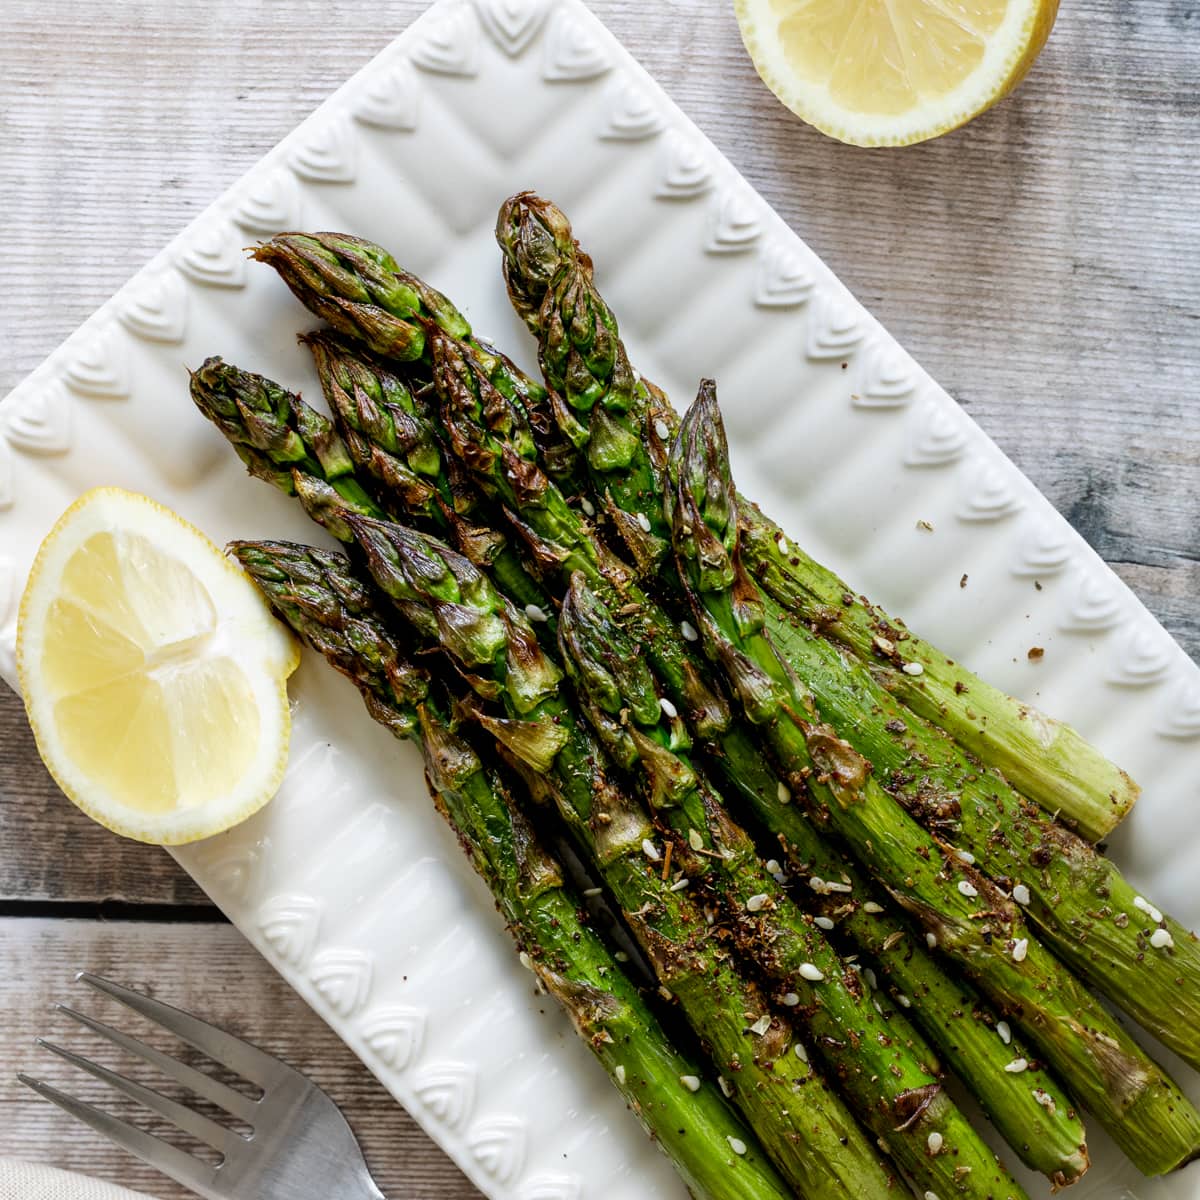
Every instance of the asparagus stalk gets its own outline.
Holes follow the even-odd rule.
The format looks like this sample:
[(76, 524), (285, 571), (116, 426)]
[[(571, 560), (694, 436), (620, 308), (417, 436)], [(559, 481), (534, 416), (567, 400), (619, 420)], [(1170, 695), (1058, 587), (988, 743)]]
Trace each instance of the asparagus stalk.
[[(553, 629), (553, 611), (546, 594), (525, 569), (514, 549), (495, 530), (481, 530), (469, 522), (475, 496), (454, 481), (444, 466), (434, 431), (405, 383), (387, 370), (346, 358), (336, 340), (315, 336), (308, 338), (325, 392), (348, 437), (344, 441), (327, 418), (278, 383), (210, 357), (190, 377), (190, 393), (199, 410), (221, 430), (252, 474), (303, 500), (307, 509), (341, 542), (353, 541), (351, 531), (336, 519), (344, 508), (377, 518), (401, 517), (450, 534), (463, 552), (488, 567), (515, 601), (545, 613)], [(320, 503), (327, 494), (338, 503)]]
[[(383, 515), (344, 467), (347, 456), (391, 507), (418, 517), (428, 500), (427, 492), (415, 488), (398, 455), (403, 446), (425, 446), (427, 440), (411, 429), (413, 401), (424, 414), (424, 402), (374, 358), (353, 358), (339, 339), (308, 338), (327, 398), (347, 436), (341, 444), (323, 417), (278, 386), (211, 359), (193, 379), (193, 394), (201, 408), (222, 428), (255, 473), (300, 496), (309, 512), (346, 541), (353, 535), (337, 518), (342, 500), (367, 515)], [(983, 1013), (983, 1004), (967, 985), (945, 976), (920, 947), (895, 938), (898, 923), (884, 917), (878, 904), (876, 913), (859, 912), (863, 944), (891, 961), (900, 992), (923, 997), (915, 1014), (957, 1071), (968, 1081), (1002, 1133), (1031, 1166), (1062, 1182), (1075, 1178), (1086, 1165), (1081, 1128), (1059, 1086), (1041, 1071), (1028, 1088), (1001, 1068), (1012, 1057), (993, 1033), (995, 1018), (962, 1022), (962, 1014)], [(782, 832), (794, 858), (830, 879), (845, 868), (822, 845), (796, 809), (778, 805), (778, 782), (753, 751), (747, 754), (727, 738), (728, 762), (733, 775), (749, 785), (750, 798), (768, 826)], [(422, 479), (431, 482), (438, 495), (460, 494), (453, 484), (434, 471), (431, 454), (421, 449)], [(343, 483), (340, 494), (320, 487), (316, 446), (338, 467), (330, 477)], [(266, 391), (273, 397), (269, 406), (256, 398)], [(1046, 1106), (1036, 1103), (1034, 1093), (1050, 1098)], [(287, 467), (296, 467), (297, 487)], [(282, 447), (271, 459), (268, 448)]]
[(743, 958), (759, 967), (777, 990), (776, 999), (806, 1022), (810, 1041), (827, 1075), (840, 1081), (841, 1090), (918, 1195), (1024, 1196), (1024, 1192), (1008, 1175), (940, 1085), (937, 1057), (901, 1011), (885, 1016), (868, 983), (839, 958), (817, 923), (806, 917), (759, 858), (750, 836), (730, 818), (720, 794), (689, 757), (687, 731), (668, 700), (665, 710), (654, 679), (638, 651), (579, 573), (574, 575), (562, 608), (559, 637), (564, 664), (590, 723), (615, 760), (638, 776), (642, 794), (663, 825), (673, 833), (673, 860), (694, 880), (704, 880), (718, 898)]
[(990, 879), (920, 827), (874, 780), (868, 763), (819, 718), (814, 699), (779, 656), (764, 629), (762, 595), (744, 568), (740, 555), (737, 500), (727, 468), (726, 450), (714, 386), (706, 380), (671, 450), (672, 486), (667, 496), (679, 570), (708, 650), (722, 669), (749, 718), (761, 727), (795, 789), (807, 788), (813, 816), (839, 833), (900, 902), (1003, 1010), (1020, 1023), (1028, 1039), (1069, 1083), (1073, 1091), (1144, 1174), (1159, 1174), (1183, 1165), (1200, 1152), (1200, 1117), (1173, 1082), (1027, 930), (1017, 904)]
[[(383, 357), (408, 364), (428, 359), (428, 329), (432, 326), (468, 342), (487, 369), (491, 382), (508, 398), (519, 401), (544, 414), (550, 400), (544, 388), (491, 346), (474, 337), (469, 323), (447, 298), (401, 268), (386, 250), (365, 240), (339, 233), (283, 233), (256, 247), (252, 257), (273, 267), (304, 306), (337, 330), (358, 340)], [(578, 481), (576, 452), (547, 414), (533, 426), (549, 473), (569, 491)]]
[(764, 995), (735, 972), (705, 922), (701, 907), (687, 892), (687, 879), (662, 879), (652, 825), (645, 813), (609, 781), (602, 749), (578, 722), (559, 688), (560, 670), (541, 648), (524, 614), (497, 594), (485, 575), (464, 558), (434, 539), (402, 527), (347, 514), (372, 575), (400, 612), (425, 638), (440, 645), (484, 700), (500, 702), (503, 718), (477, 708), (475, 717), (506, 749), (552, 783), (559, 811), (607, 884), (659, 978), (712, 1053), (726, 1079), (735, 1079), (734, 1098), (788, 1183), (807, 1197), (884, 1194), (889, 1179), (853, 1118), (820, 1077), (794, 1052), (790, 1027), (773, 1014)]
[[(781, 610), (815, 623), (884, 675), (888, 688), (907, 706), (950, 732), (968, 750), (998, 769), (1026, 795), (1094, 841), (1103, 838), (1134, 805), (1138, 785), (1070, 727), (991, 687), (875, 607), (784, 537), (778, 526), (743, 500), (742, 509), (747, 529), (742, 550), (748, 567)], [(670, 536), (660, 522), (661, 444), (674, 430), (677, 418), (664, 396), (632, 371), (612, 313), (594, 285), (591, 260), (579, 249), (565, 215), (553, 204), (528, 192), (509, 199), (500, 210), (496, 235), (504, 255), (504, 273), (513, 306), (538, 339), (540, 361), (548, 384), (565, 398), (564, 432), (582, 449), (598, 491), (627, 513), (645, 513), (652, 525), (644, 540), (655, 543)], [(598, 427), (613, 441), (613, 424), (624, 438), (625, 457), (620, 462), (600, 459), (589, 450), (592, 431)], [(904, 664), (920, 663), (922, 674), (904, 672)], [(787, 655), (790, 646), (783, 636), (779, 648)]]
[(644, 1128), (665, 1152), (695, 1195), (715, 1200), (734, 1194), (756, 1200), (781, 1200), (792, 1195), (746, 1127), (694, 1061), (679, 1053), (605, 944), (581, 917), (582, 903), (564, 883), (558, 865), (542, 847), (497, 770), (486, 768), (431, 694), (425, 674), (413, 665), (388, 629), (367, 588), (356, 579), (345, 556), (288, 544), (237, 542), (230, 549), (280, 617), (359, 687), (371, 716), (400, 738), (420, 744), (431, 794), (494, 897), (519, 948), (546, 989), (556, 996)]

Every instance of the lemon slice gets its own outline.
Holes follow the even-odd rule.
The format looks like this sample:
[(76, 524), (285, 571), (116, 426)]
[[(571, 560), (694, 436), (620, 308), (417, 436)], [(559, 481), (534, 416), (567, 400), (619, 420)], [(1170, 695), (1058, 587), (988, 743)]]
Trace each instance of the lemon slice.
[(1021, 81), (1042, 48), (1057, 16), (1058, 0), (734, 0), (744, 42), (762, 79), (781, 101), (804, 120), (836, 139), (864, 146), (905, 145), (935, 137), (955, 129), (999, 101)]
[(17, 653), (19, 679), (39, 750), (59, 786), (75, 804), (112, 831), (146, 842), (175, 845), (213, 835), (241, 821), (266, 803), (278, 788), (286, 763), (291, 728), (286, 680), (300, 660), (296, 641), (272, 616), (252, 582), (200, 532), (149, 498), (113, 488), (89, 491), (63, 514), (40, 548), (20, 605)]

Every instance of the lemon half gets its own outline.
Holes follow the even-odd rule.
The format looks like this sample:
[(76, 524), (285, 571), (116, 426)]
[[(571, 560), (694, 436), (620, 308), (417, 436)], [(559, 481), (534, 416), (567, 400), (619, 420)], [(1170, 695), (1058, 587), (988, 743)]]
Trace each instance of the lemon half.
[(291, 719), (285, 681), (300, 661), (298, 643), (273, 617), (254, 585), (210, 540), (171, 511), (144, 497), (112, 487), (87, 492), (61, 517), (38, 551), (20, 606), (17, 651), (19, 679), (39, 751), (59, 786), (75, 804), (112, 831), (146, 842), (175, 845), (220, 833), (260, 808), (278, 789), (287, 761)]
[(1000, 100), (1020, 82), (1044, 45), (1057, 15), (1058, 0), (734, 0), (744, 42), (762, 79), (781, 101), (804, 120), (834, 138), (862, 146), (907, 145), (954, 130)]

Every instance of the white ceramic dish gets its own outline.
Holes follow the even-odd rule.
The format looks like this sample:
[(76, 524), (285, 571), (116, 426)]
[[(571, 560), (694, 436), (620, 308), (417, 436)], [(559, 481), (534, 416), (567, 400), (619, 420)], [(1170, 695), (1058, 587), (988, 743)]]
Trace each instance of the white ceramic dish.
[[(524, 186), (545, 191), (569, 212), (619, 316), (635, 362), (684, 404), (703, 373), (718, 377), (741, 485), (821, 559), (990, 679), (1073, 722), (1141, 780), (1146, 794), (1112, 848), (1138, 885), (1186, 921), (1198, 923), (1196, 806), (1200, 784), (1200, 671), (996, 447), (889, 337), (664, 95), (578, 0), (440, 0), (115, 295), (0, 405), (0, 673), (13, 685), (16, 602), (36, 546), (62, 509), (86, 487), (113, 482), (154, 495), (221, 540), (237, 536), (315, 537), (295, 505), (252, 479), (188, 401), (183, 367), (213, 353), (320, 394), (295, 334), (312, 324), (269, 269), (245, 262), (245, 244), (285, 228), (345, 229), (379, 241), (465, 306), (476, 327), (532, 366), (531, 345), (505, 302), (491, 230), (499, 200)], [(369, 723), (350, 687), (310, 657), (297, 675), (293, 765), (279, 798), (242, 828), (177, 854), (199, 883), (488, 1195), (509, 1200), (682, 1197), (683, 1190), (553, 1006), (535, 996), (485, 893), (427, 801), (417, 758)], [(1200, 1167), (1166, 1181), (1144, 1182), (1093, 1127), (1093, 1169), (1073, 1196), (1162, 1200), (1200, 1197)], [(1196, 1097), (1198, 1078), (1166, 1058)]]

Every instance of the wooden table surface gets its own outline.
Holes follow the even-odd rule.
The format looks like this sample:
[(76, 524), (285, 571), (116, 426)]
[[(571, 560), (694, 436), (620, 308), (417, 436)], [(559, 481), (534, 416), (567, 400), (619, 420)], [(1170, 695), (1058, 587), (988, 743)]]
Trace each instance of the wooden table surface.
[[(1049, 46), (1019, 94), (963, 131), (917, 149), (867, 152), (831, 143), (793, 119), (761, 86), (742, 49), (728, 0), (590, 0), (596, 11), (787, 220), (1054, 501), (1194, 656), (1200, 649), (1200, 401), (1195, 379), (1200, 362), (1200, 10), (1183, 0), (1133, 5), (1106, 0), (1066, 0)], [(16, 383), (147, 258), (426, 6), (424, 0), (223, 0), (198, 6), (177, 0), (5, 0), (0, 55), (0, 396)], [(361, 1135), (380, 1183), (390, 1195), (443, 1200), (476, 1194), (454, 1167), (211, 906), (165, 853), (114, 839), (81, 816), (59, 794), (38, 761), (18, 700), (0, 684), (0, 1153), (38, 1158), (129, 1184), (168, 1200), (186, 1194), (38, 1102), (12, 1079), (16, 1067), (68, 1079), (30, 1045), (34, 1033), (66, 1033), (50, 1002), (80, 999), (71, 974), (86, 966), (184, 1003), (279, 1052), (328, 1088)]]

